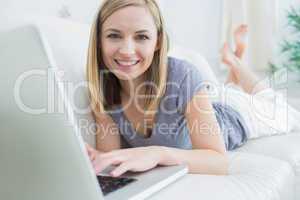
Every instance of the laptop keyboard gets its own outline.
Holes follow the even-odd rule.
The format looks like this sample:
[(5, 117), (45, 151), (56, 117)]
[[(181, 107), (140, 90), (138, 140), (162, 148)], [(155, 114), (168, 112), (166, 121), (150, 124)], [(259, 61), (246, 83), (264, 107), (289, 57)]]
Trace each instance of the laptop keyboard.
[(100, 185), (101, 189), (103, 193), (103, 195), (107, 195), (109, 193), (121, 188), (130, 183), (135, 181), (137, 180), (132, 178), (118, 177), (114, 177), (98, 175), (97, 178)]

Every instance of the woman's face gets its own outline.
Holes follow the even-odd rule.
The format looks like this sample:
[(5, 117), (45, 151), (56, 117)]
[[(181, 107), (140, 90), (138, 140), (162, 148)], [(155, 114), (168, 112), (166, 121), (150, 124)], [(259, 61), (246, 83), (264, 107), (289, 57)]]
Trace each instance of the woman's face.
[(104, 63), (108, 68), (111, 71), (121, 80), (130, 80), (140, 77), (149, 68), (152, 62), (155, 50), (157, 49), (157, 29), (155, 25), (154, 20), (151, 14), (146, 8), (142, 7), (129, 6), (121, 9), (115, 12), (110, 16), (107, 19), (103, 24), (101, 37), (102, 49), (101, 48)]

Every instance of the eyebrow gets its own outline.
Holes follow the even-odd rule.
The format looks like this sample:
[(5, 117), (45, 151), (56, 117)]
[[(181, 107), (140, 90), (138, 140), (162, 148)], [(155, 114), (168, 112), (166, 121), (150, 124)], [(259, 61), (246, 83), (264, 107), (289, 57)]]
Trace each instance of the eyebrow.
[[(114, 32), (121, 33), (121, 31), (117, 29), (111, 28), (108, 29), (103, 32), (108, 32), (109, 31)], [(149, 31), (145, 29), (146, 30), (141, 30), (134, 32), (137, 33), (145, 33), (149, 32)]]
[(136, 31), (136, 33), (146, 33), (150, 31), (147, 30), (138, 30), (140, 31)]
[(108, 29), (103, 32), (109, 32), (107, 31), (116, 32), (121, 32), (119, 30), (111, 28)]

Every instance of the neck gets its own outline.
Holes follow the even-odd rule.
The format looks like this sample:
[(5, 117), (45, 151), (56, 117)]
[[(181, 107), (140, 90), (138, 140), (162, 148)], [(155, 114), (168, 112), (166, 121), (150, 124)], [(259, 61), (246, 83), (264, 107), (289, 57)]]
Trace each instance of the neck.
[(144, 94), (145, 90), (145, 88), (142, 84), (145, 82), (145, 78), (143, 75), (135, 79), (131, 80), (120, 80), (120, 82), (122, 90), (121, 92), (122, 92), (121, 96), (128, 98), (134, 97), (136, 94), (141, 95), (139, 94)]

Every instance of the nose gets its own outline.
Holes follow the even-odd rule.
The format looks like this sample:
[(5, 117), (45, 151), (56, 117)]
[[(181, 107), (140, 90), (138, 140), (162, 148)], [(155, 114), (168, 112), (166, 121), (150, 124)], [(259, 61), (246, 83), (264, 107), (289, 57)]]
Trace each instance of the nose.
[(121, 47), (119, 49), (119, 53), (123, 55), (131, 55), (135, 53), (135, 45), (134, 41), (130, 40), (132, 39), (127, 39), (126, 41), (125, 39), (123, 43), (122, 41)]

